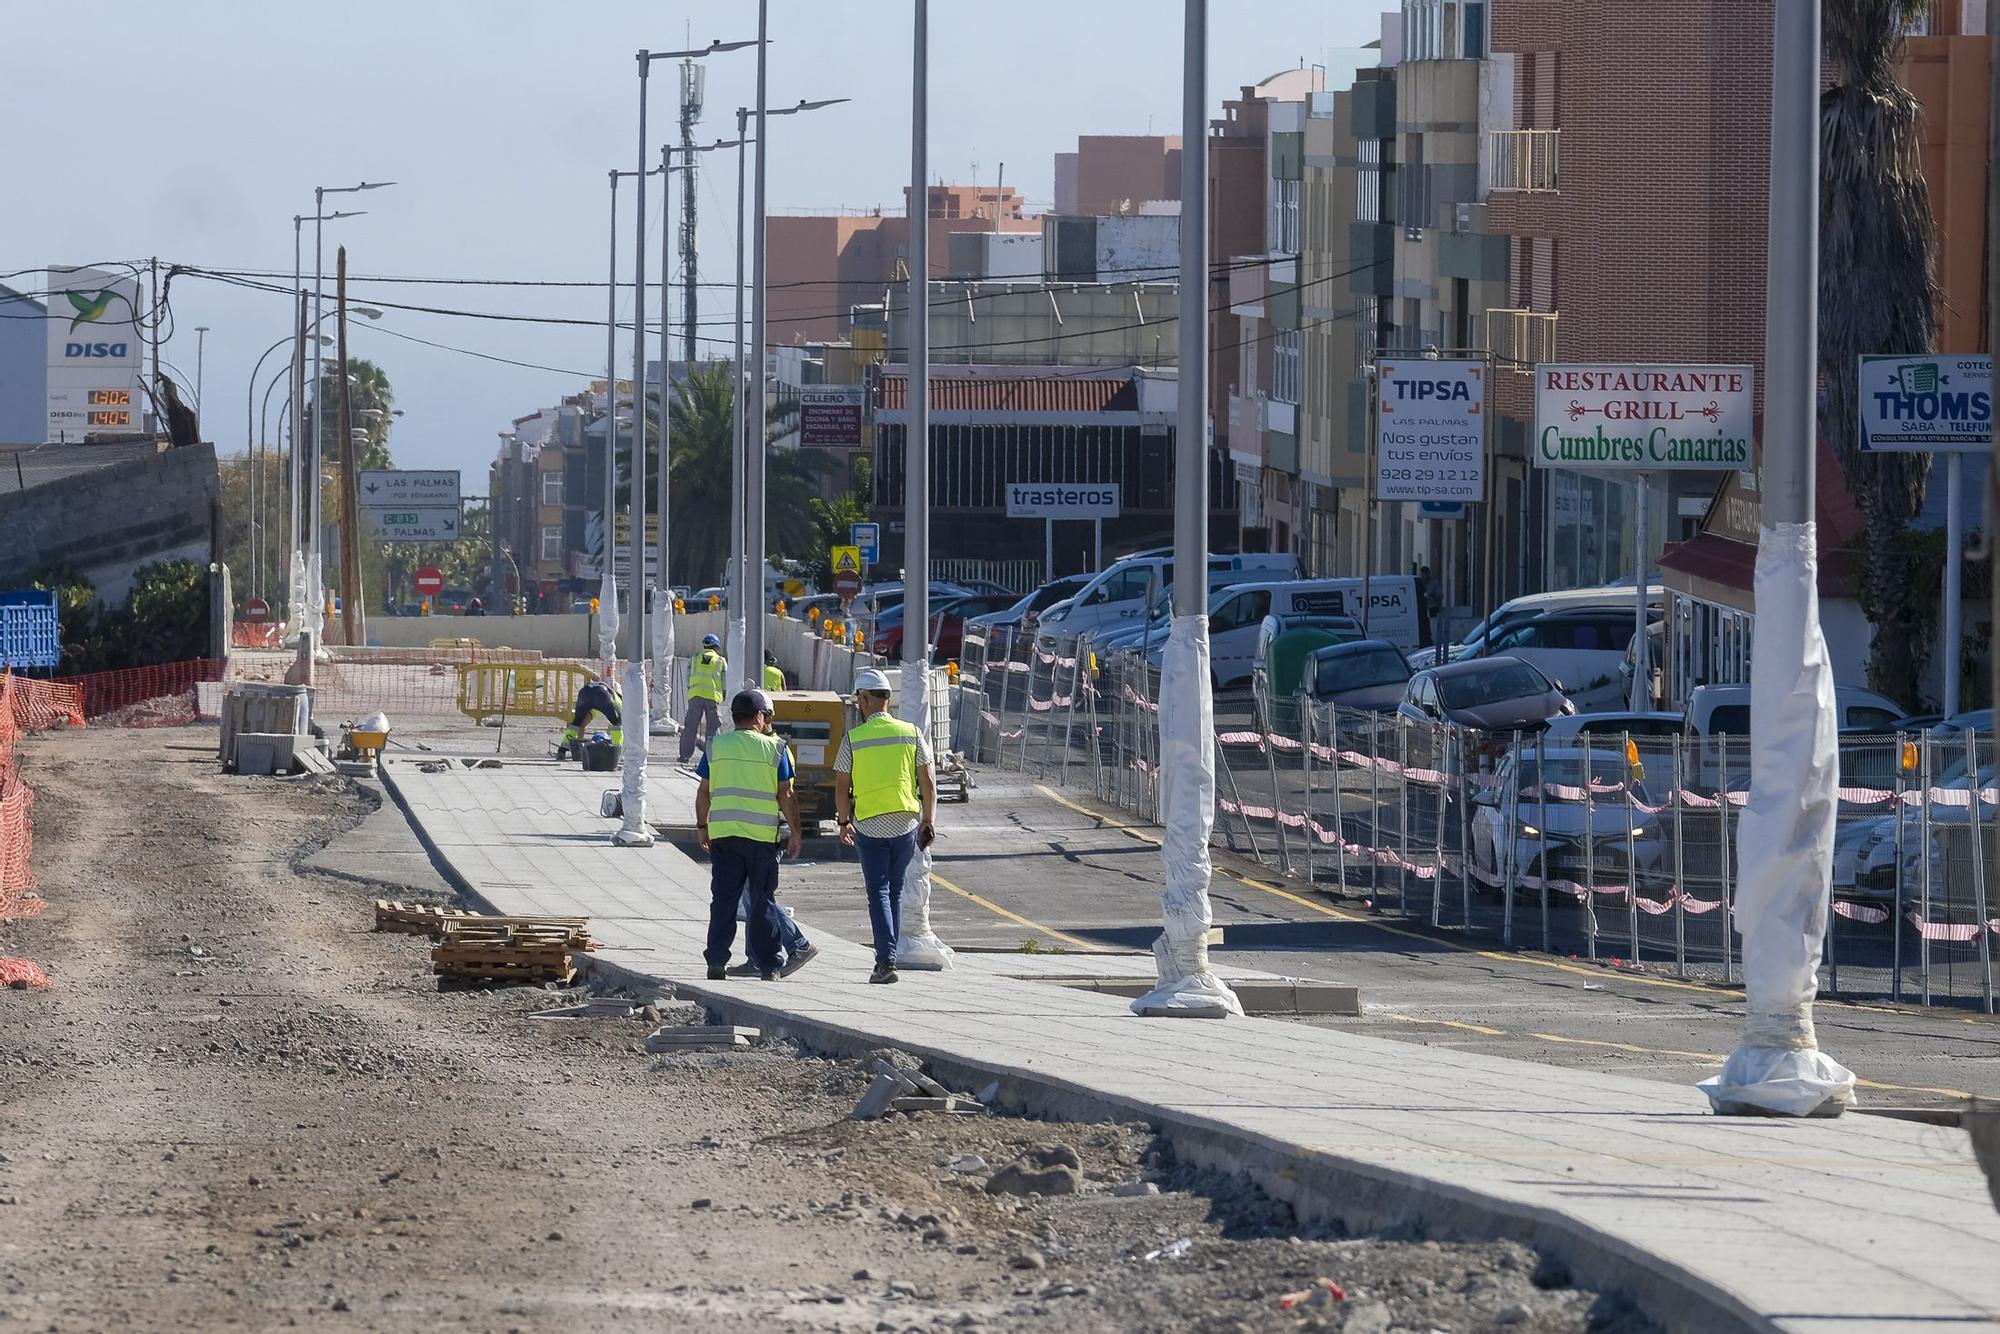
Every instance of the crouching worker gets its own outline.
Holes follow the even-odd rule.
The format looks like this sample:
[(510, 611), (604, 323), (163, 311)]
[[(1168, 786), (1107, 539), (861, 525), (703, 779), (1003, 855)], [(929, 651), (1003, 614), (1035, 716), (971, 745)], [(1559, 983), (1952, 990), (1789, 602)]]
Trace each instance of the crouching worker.
[(735, 937), (739, 900), (748, 895), (746, 954), (762, 980), (778, 977), (780, 943), (776, 905), (781, 815), (790, 823), (789, 855), (798, 858), (802, 839), (791, 754), (783, 739), (768, 730), (772, 704), (762, 690), (741, 690), (731, 701), (732, 731), (717, 734), (697, 768), (696, 816), (699, 840), (711, 856), (711, 907), (705, 954), (709, 979), (724, 980)]
[(574, 756), (579, 753), (580, 738), (585, 732), (593, 717), (601, 718), (614, 744), (622, 745), (622, 696), (614, 682), (594, 676), (578, 691), (571, 723), (562, 735), (558, 750), (558, 757)]

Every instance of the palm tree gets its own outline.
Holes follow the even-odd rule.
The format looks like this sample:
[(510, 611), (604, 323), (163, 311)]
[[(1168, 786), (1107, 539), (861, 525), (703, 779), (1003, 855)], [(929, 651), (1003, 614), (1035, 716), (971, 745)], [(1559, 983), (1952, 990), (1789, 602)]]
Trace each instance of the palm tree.
[[(365, 432), (358, 455), (359, 468), (363, 470), (389, 469), (393, 466), (388, 443), (395, 395), (386, 374), (379, 366), (365, 359), (349, 358), (351, 424)], [(328, 466), (338, 467), (342, 457), (339, 448), (339, 423), (338, 364), (322, 368), (325, 395), (313, 394), (314, 407), (323, 413), (322, 438), (326, 445)]]
[[(671, 435), (671, 507), (669, 529), (670, 576), (675, 583), (719, 583), (729, 548), (733, 442), (733, 377), (726, 363), (709, 363), (691, 368), (675, 389), (669, 408)], [(767, 453), (766, 524), (771, 554), (796, 559), (808, 555), (818, 540), (810, 503), (818, 491), (817, 478), (829, 461), (820, 451), (780, 450)], [(648, 439), (656, 443), (657, 396), (647, 403)], [(629, 503), (629, 479), (623, 466), (617, 492), (621, 502)], [(651, 484), (645, 505), (649, 514), (657, 512)]]
[(1860, 454), (1857, 444), (1857, 358), (1862, 354), (1929, 352), (1937, 339), (1936, 227), (1919, 158), (1919, 103), (1897, 80), (1905, 24), (1928, 8), (1924, 0), (1829, 0), (1824, 9), (1824, 40), (1837, 79), (1822, 95), (1818, 355), (1826, 396), (1824, 425), (1866, 522), (1862, 604), (1874, 627), (1869, 676), (1872, 687), (1906, 703), (1912, 703), (1929, 642), (1920, 627), (1926, 620), (1906, 527), (1921, 507), (1931, 459), (1923, 453)]

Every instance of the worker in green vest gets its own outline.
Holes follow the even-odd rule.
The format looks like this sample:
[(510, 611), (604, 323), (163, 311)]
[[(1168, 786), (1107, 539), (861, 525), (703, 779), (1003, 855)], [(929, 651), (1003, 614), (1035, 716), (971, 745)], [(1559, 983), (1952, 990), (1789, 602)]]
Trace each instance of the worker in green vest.
[(763, 679), (762, 684), (765, 691), (782, 691), (787, 689), (786, 677), (779, 665), (775, 654), (772, 650), (766, 649), (764, 655)]
[(588, 734), (586, 729), (593, 719), (601, 718), (609, 730), (609, 738), (614, 745), (623, 745), (621, 693), (615, 681), (594, 672), (579, 690), (575, 702), (572, 722), (562, 735), (557, 752), (559, 758), (580, 754), (580, 738)]
[(891, 691), (886, 674), (870, 667), (855, 677), (855, 700), (864, 720), (845, 734), (833, 762), (836, 812), (842, 843), (858, 849), (867, 896), (876, 957), (870, 983), (895, 983), (898, 979), (895, 966), (904, 878), (919, 848), (928, 848), (934, 836), (936, 796), (931, 746), (920, 729), (889, 714)]
[(705, 749), (720, 727), (720, 708), (724, 695), (724, 683), (728, 665), (721, 651), (721, 642), (715, 634), (709, 634), (703, 637), (701, 649), (690, 659), (688, 673), (687, 708), (680, 735), (679, 760), (685, 765), (698, 744)]
[(734, 942), (739, 901), (747, 894), (746, 952), (762, 981), (778, 977), (780, 945), (776, 900), (782, 815), (789, 823), (789, 854), (796, 860), (801, 849), (801, 824), (793, 782), (793, 761), (785, 741), (770, 730), (772, 703), (764, 691), (741, 690), (731, 701), (732, 730), (715, 736), (700, 764), (695, 808), (699, 840), (711, 857), (711, 907), (705, 955), (709, 980), (724, 980)]

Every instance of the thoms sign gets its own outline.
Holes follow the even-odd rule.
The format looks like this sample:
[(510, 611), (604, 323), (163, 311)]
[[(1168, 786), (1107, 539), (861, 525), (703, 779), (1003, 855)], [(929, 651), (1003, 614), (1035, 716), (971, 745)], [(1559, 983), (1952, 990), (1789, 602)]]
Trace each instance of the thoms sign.
[(1747, 365), (1584, 365), (1544, 364), (1536, 367), (1536, 419), (1532, 458), (1536, 466), (1569, 468), (1587, 472), (1745, 469), (1752, 465), (1755, 372)]
[(1858, 395), (1860, 447), (1863, 451), (1988, 451), (1993, 445), (1992, 356), (1918, 354), (1860, 357)]

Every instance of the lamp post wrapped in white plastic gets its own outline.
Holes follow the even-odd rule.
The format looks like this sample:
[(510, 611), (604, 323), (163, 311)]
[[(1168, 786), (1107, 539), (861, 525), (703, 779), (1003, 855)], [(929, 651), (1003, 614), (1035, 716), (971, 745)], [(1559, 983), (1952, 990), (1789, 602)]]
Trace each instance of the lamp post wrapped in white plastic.
[(1159, 974), (1155, 989), (1131, 1003), (1135, 1014), (1208, 1018), (1243, 1014), (1239, 999), (1209, 970), (1206, 935), (1211, 924), (1209, 839), (1214, 822), (1215, 761), (1205, 579), (1208, 526), (1208, 173), (1206, 91), (1208, 21), (1206, 0), (1186, 0), (1179, 315), (1181, 338), (1178, 390), (1172, 616), (1164, 657), (1160, 693), (1160, 812), (1165, 885), (1162, 896), (1163, 930), (1153, 946)]
[(1817, 338), (1819, 0), (1774, 5), (1773, 86), (1765, 354), (1765, 434), (1760, 490), (1763, 509), (1754, 587), (1757, 622), (1751, 669), (1751, 793), (1741, 824), (1735, 925), (1741, 937), (1747, 1011), (1744, 1034), (1719, 1075), (1700, 1085), (1723, 1114), (1836, 1115), (1854, 1101), (1855, 1075), (1818, 1049), (1811, 1013), (1829, 913), (1838, 780), (1833, 677), (1819, 619), (1814, 488)]

